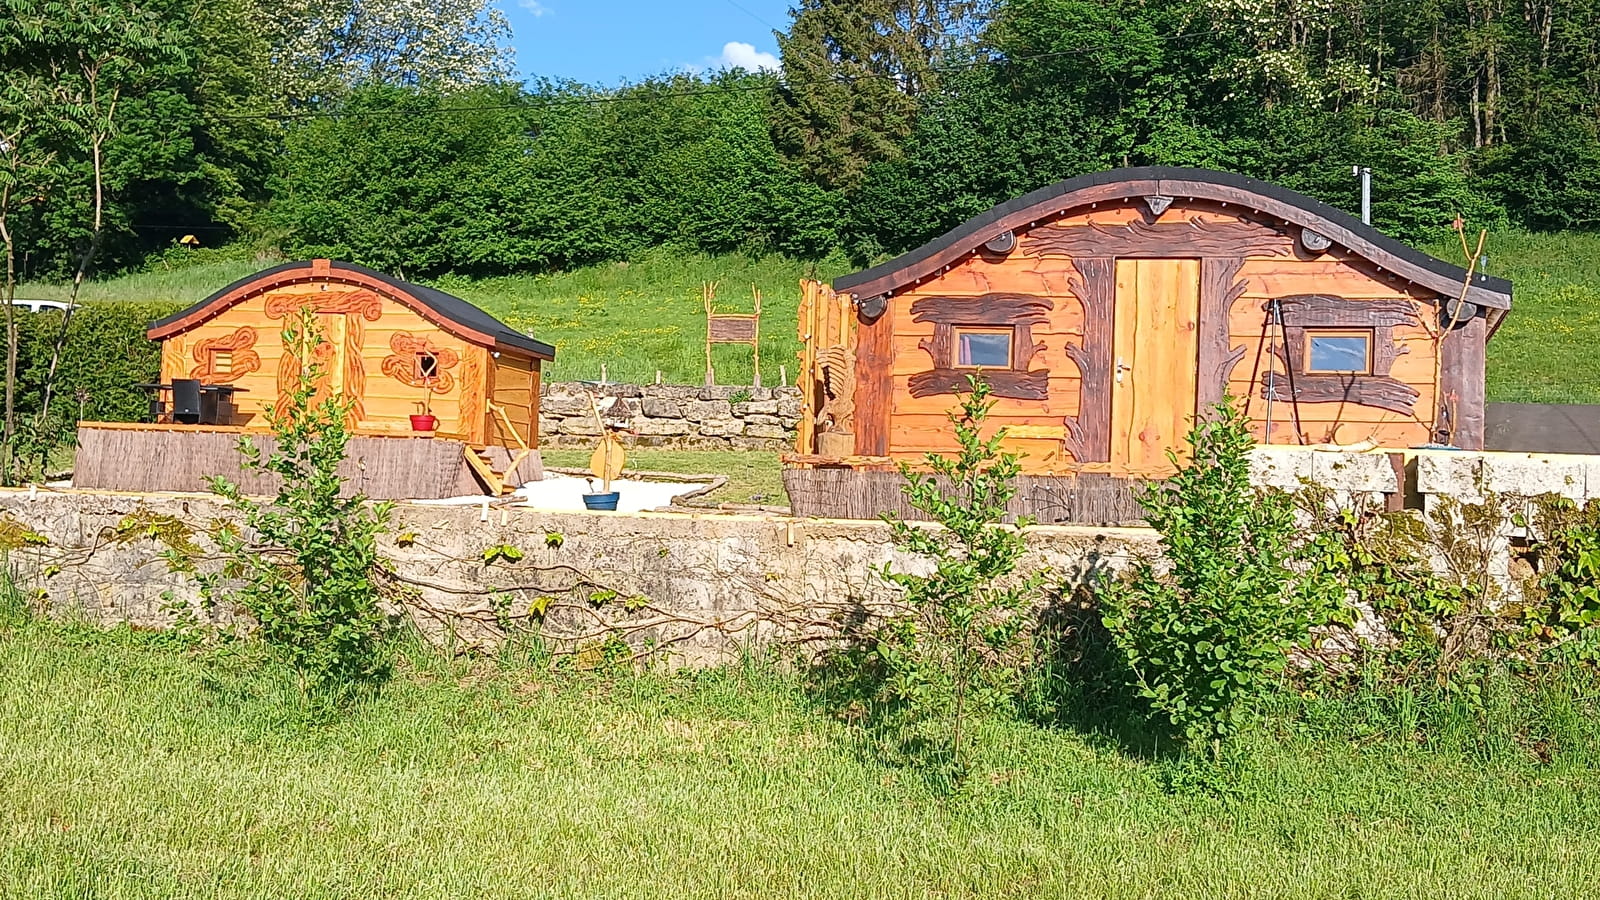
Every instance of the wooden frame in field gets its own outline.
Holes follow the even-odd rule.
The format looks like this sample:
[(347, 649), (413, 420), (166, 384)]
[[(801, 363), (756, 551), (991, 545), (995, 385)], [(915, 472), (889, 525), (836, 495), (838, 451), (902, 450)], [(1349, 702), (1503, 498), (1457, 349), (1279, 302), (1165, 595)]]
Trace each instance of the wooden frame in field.
[(705, 345), (705, 385), (709, 387), (715, 385), (715, 374), (712, 358), (712, 345), (719, 343), (749, 344), (752, 348), (753, 362), (753, 387), (761, 387), (760, 360), (760, 326), (762, 295), (759, 289), (752, 285), (753, 301), (753, 314), (718, 313), (715, 309), (716, 282), (708, 282), (702, 285), (702, 296), (707, 325)]

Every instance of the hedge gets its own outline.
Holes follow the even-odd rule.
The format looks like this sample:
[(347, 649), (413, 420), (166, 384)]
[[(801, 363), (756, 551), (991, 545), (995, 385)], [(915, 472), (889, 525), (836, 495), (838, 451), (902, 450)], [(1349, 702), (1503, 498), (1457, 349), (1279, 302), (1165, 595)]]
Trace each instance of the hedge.
[[(134, 385), (157, 381), (160, 369), (160, 345), (145, 338), (148, 323), (180, 309), (183, 305), (167, 302), (117, 302), (84, 304), (73, 313), (70, 334), (59, 365), (53, 410), (70, 418), (103, 421), (139, 421), (148, 410), (147, 395)], [(16, 404), (19, 419), (33, 416), (40, 408), (53, 345), (63, 323), (61, 311), (30, 312), (20, 308), (16, 312), (19, 328), (18, 378)], [(0, 339), (0, 360), (5, 356), (4, 342)]]

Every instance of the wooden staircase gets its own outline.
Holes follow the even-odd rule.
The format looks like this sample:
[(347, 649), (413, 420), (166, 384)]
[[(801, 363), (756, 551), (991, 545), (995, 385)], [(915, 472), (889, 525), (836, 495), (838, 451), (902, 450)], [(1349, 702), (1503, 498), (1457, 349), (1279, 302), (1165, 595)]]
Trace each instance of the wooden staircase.
[(509, 465), (503, 470), (497, 470), (487, 447), (465, 447), (466, 461), (486, 487), (489, 495), (498, 497), (508, 495), (514, 492), (513, 476), (522, 462), (533, 452), (511, 422), (503, 407), (488, 401), (488, 408), (494, 414), (496, 423), (513, 439), (518, 449), (512, 453)]

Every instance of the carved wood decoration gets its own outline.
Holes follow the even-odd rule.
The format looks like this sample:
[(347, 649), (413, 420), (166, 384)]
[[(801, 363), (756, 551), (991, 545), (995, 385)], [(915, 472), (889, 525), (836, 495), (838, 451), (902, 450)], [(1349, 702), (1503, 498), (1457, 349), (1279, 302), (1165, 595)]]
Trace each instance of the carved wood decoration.
[(818, 423), (821, 429), (818, 435), (818, 453), (824, 457), (846, 456), (854, 453), (855, 403), (856, 380), (854, 352), (848, 346), (836, 345), (818, 351), (817, 360), (822, 370), (823, 399), (818, 415)]
[(1203, 415), (1223, 399), (1233, 370), (1246, 353), (1246, 346), (1229, 347), (1231, 306), (1246, 292), (1247, 282), (1238, 278), (1244, 258), (1202, 258), (1198, 316), (1198, 373), (1196, 389), (1196, 415)]
[[(430, 338), (416, 336), (406, 332), (398, 332), (390, 339), (390, 349), (394, 352), (382, 361), (380, 368), (383, 374), (413, 388), (428, 388), (434, 394), (449, 394), (455, 387), (455, 376), (451, 371), (460, 361), (460, 355), (451, 349), (439, 347)], [(426, 383), (419, 377), (416, 361), (418, 353), (430, 353), (436, 361), (436, 375)]]
[[(461, 361), (459, 381), (462, 387), (459, 397), (460, 428), (471, 442), (480, 443), (487, 441), (489, 436), (495, 433), (494, 427), (487, 418), (487, 409), (484, 405), (486, 385), (485, 374), (489, 367), (488, 351), (477, 347), (469, 346)], [(533, 424), (535, 431), (537, 426), (536, 420)]]
[(1069, 289), (1082, 305), (1084, 313), (1084, 338), (1082, 344), (1068, 342), (1064, 348), (1066, 354), (1078, 367), (1080, 374), (1080, 398), (1078, 415), (1065, 417), (1067, 436), (1063, 443), (1077, 462), (1105, 462), (1110, 460), (1110, 432), (1112, 408), (1110, 355), (1114, 340), (1115, 260), (1107, 257), (1082, 257), (1070, 261), (1074, 274), (1069, 275)]
[[(1260, 389), (1262, 398), (1278, 401), (1321, 402), (1348, 402), (1413, 416), (1419, 394), (1414, 388), (1389, 376), (1395, 360), (1407, 350), (1393, 342), (1393, 327), (1420, 325), (1413, 305), (1403, 300), (1356, 301), (1328, 295), (1291, 295), (1263, 303), (1263, 309), (1270, 317), (1274, 302), (1280, 306), (1285, 340), (1274, 352), (1293, 374), (1293, 391), (1286, 376), (1269, 372)], [(1372, 328), (1372, 374), (1309, 374), (1305, 358), (1306, 329), (1320, 327)]]
[(315, 312), (323, 314), (342, 314), (361, 317), (372, 322), (378, 321), (382, 313), (382, 299), (375, 291), (362, 289), (354, 291), (331, 291), (316, 293), (276, 293), (268, 296), (265, 306), (265, 313), (268, 318), (275, 319), (285, 318), (303, 308), (309, 307)]
[(1308, 227), (1302, 227), (1300, 234), (1301, 245), (1308, 251), (1314, 254), (1319, 254), (1325, 252), (1331, 248), (1331, 239)]
[[(1045, 369), (1028, 371), (1033, 357), (1046, 348), (1032, 339), (1031, 329), (1033, 325), (1046, 323), (1054, 305), (1050, 299), (1030, 295), (1003, 293), (991, 293), (974, 298), (934, 296), (917, 299), (911, 307), (913, 321), (934, 323), (934, 336), (919, 341), (919, 347), (931, 356), (932, 370), (912, 375), (907, 383), (912, 398), (957, 393), (968, 386), (968, 376), (975, 375), (989, 385), (996, 397), (1029, 400), (1047, 399), (1049, 372)], [(956, 326), (1012, 328), (1010, 369), (969, 369), (952, 366)]]
[(1069, 226), (1044, 225), (1031, 232), (1023, 248), (1025, 254), (1038, 257), (1120, 257), (1124, 258), (1290, 256), (1294, 251), (1294, 239), (1287, 234), (1265, 224), (1249, 221), (1212, 222), (1198, 219), (1183, 222), (1153, 223), (1137, 220), (1124, 224), (1110, 225), (1094, 224)]
[[(195, 364), (189, 371), (188, 377), (210, 384), (230, 383), (261, 368), (261, 357), (252, 349), (258, 338), (255, 328), (245, 326), (224, 337), (205, 339), (196, 343), (192, 353)], [(218, 351), (230, 354), (231, 360), (227, 371), (218, 371), (215, 366)]]
[(1150, 195), (1143, 198), (1146, 205), (1149, 211), (1151, 220), (1158, 219), (1173, 203), (1174, 197), (1163, 195)]
[(359, 422), (365, 418), (364, 396), (365, 390), (365, 365), (363, 357), (365, 325), (360, 315), (346, 314), (343, 345), (341, 354), (343, 366), (341, 392), (351, 404), (346, 419), (348, 428), (353, 431)]

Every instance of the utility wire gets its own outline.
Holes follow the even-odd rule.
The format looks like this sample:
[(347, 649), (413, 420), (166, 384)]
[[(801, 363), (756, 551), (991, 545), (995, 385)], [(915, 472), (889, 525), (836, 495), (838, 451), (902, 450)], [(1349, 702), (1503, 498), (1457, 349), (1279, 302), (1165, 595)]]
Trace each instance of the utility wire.
[[(777, 77), (758, 84), (708, 87), (677, 91), (650, 92), (646, 98), (621, 94), (608, 94), (584, 97), (541, 98), (515, 103), (442, 106), (426, 109), (305, 110), (292, 112), (252, 113), (225, 115), (208, 114), (204, 117), (216, 121), (271, 120), (286, 121), (325, 118), (369, 118), (387, 116), (414, 116), (472, 112), (528, 110), (634, 102), (644, 99), (665, 99), (764, 92), (777, 88), (881, 80), (898, 80), (899, 76), (889, 73), (870, 73), (856, 76), (838, 76), (808, 81), (797, 81)], [(1095, 53), (1125, 46), (1119, 42), (1083, 46), (1017, 57), (992, 57), (930, 68), (938, 74), (949, 74), (983, 68)], [(1154, 36), (1163, 43), (1221, 33), (1231, 25), (1219, 22), (1210, 28)], [(1273, 24), (1286, 25), (1322, 21), (1325, 16), (1301, 15), (1258, 21), (1254, 24)], [(1358, 7), (1358, 11), (1383, 10), (1397, 0), (1380, 0), (1368, 6)]]

